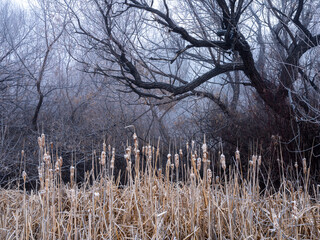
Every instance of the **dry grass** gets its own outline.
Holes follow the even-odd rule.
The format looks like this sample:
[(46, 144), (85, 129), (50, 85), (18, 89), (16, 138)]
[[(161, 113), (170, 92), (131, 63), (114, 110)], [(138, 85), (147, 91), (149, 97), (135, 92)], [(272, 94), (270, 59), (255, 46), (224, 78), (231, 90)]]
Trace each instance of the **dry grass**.
[[(77, 169), (71, 167), (70, 172), (71, 183), (63, 184), (61, 180), (61, 171), (62, 159), (52, 160), (52, 154), (46, 151), (45, 137), (39, 138), (40, 151), (42, 163), (39, 168), (40, 191), (28, 193), (25, 191), (0, 189), (0, 239), (320, 239), (320, 212), (319, 199), (312, 199), (304, 189), (308, 189), (308, 168), (301, 170), (303, 186), (295, 186), (284, 178), (280, 189), (274, 193), (270, 191), (260, 191), (258, 184), (261, 158), (254, 156), (249, 165), (249, 174), (242, 178), (239, 166), (226, 166), (225, 157), (221, 155), (221, 177), (213, 176), (208, 164), (208, 157), (206, 145), (202, 145), (202, 151), (197, 155), (194, 145), (186, 150), (191, 163), (189, 169), (185, 165), (181, 167), (182, 150), (173, 156), (168, 155), (167, 167), (163, 172), (154, 168), (159, 160), (159, 148), (145, 147), (139, 153), (137, 139), (134, 134), (134, 146), (127, 148), (125, 156), (128, 168), (126, 175), (128, 184), (119, 188), (119, 181), (113, 177), (114, 152), (104, 144), (99, 164), (102, 172), (96, 179), (91, 171), (86, 177), (87, 181), (80, 187), (73, 183)], [(187, 181), (173, 181), (179, 175)], [(135, 158), (134, 164), (131, 163), (131, 155)], [(237, 152), (235, 158), (239, 161), (240, 156)], [(141, 172), (141, 163), (145, 166)], [(225, 167), (229, 167), (228, 176)], [(204, 175), (200, 176), (200, 168)], [(24, 180), (28, 177), (24, 174)]]

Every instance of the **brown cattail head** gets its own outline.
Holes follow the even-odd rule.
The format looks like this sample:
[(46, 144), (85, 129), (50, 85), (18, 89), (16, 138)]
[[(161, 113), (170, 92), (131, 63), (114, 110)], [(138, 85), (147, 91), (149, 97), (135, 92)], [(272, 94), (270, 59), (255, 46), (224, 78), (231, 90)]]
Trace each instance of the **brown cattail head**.
[(207, 145), (205, 142), (202, 146), (203, 156), (203, 162), (206, 162), (208, 157), (207, 146)]
[(49, 178), (46, 178), (45, 181), (45, 189), (47, 193), (49, 190), (49, 185), (50, 181)]
[(27, 175), (25, 171), (24, 172), (23, 170), (22, 175), (24, 181), (25, 183), (26, 179)]
[(171, 165), (171, 156), (170, 152), (167, 156), (167, 166), (170, 167)]
[(225, 170), (226, 168), (225, 156), (226, 155), (222, 154), (221, 153), (220, 158), (221, 167)]
[(306, 158), (304, 158), (302, 159), (303, 167), (303, 173), (306, 174), (307, 170), (307, 165)]
[(133, 139), (136, 140), (137, 140), (137, 134), (135, 132), (133, 135)]
[(179, 166), (179, 154), (175, 154), (175, 165), (177, 169)]
[(258, 160), (258, 166), (261, 166), (262, 162), (262, 158), (261, 155), (259, 155)]
[(130, 171), (131, 171), (132, 163), (132, 162), (130, 159), (127, 164), (127, 170)]
[(257, 161), (257, 156), (256, 155), (252, 155), (253, 166), (255, 169)]
[(134, 150), (136, 151), (138, 148), (138, 138), (136, 133), (133, 134), (134, 144)]
[(41, 137), (38, 137), (38, 142), (39, 148), (42, 148), (42, 141)]
[(201, 167), (201, 158), (198, 158), (197, 161), (197, 170), (200, 171)]
[(202, 149), (203, 153), (207, 152), (207, 144), (205, 142), (202, 146)]
[(138, 149), (137, 148), (135, 156), (137, 162), (138, 161), (140, 160), (140, 150)]
[(43, 159), (46, 164), (49, 165), (49, 164), (51, 160), (51, 156), (49, 154), (45, 153)]
[(237, 161), (240, 161), (240, 153), (238, 149), (237, 149), (235, 153), (235, 157)]
[(152, 158), (152, 149), (151, 145), (148, 145), (147, 156), (147, 161), (150, 162), (151, 162)]
[(297, 170), (298, 167), (298, 163), (296, 161), (294, 165)]
[(107, 152), (103, 151), (101, 153), (101, 164), (103, 167), (106, 163), (106, 153)]
[(75, 169), (72, 165), (70, 168), (70, 174), (71, 178), (73, 178)]
[(131, 146), (130, 146), (126, 148), (126, 152), (124, 156), (124, 157), (128, 162), (131, 158)]
[(212, 173), (211, 169), (207, 169), (207, 180), (209, 184), (211, 184), (212, 178)]
[(115, 157), (115, 148), (112, 149), (112, 154), (110, 166), (111, 169), (114, 169)]
[(55, 172), (58, 173), (59, 173), (60, 169), (60, 163), (59, 159), (58, 159), (55, 164)]
[(45, 134), (41, 134), (41, 145), (43, 149), (45, 146)]
[(207, 144), (204, 142), (203, 146), (202, 144), (203, 157), (203, 161), (204, 163), (207, 162), (208, 158)]

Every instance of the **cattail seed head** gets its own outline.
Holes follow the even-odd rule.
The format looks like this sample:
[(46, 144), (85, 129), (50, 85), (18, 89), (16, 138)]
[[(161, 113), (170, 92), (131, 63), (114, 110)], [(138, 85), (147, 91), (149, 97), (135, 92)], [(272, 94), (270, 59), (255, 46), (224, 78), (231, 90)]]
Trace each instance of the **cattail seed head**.
[(49, 178), (46, 178), (45, 181), (45, 189), (47, 193), (49, 190), (49, 181), (50, 183)]
[(225, 156), (226, 155), (222, 154), (220, 156), (220, 162), (223, 169), (225, 170), (226, 168)]
[(252, 155), (253, 167), (257, 166), (256, 165), (257, 160), (257, 156), (256, 155)]
[(261, 155), (259, 155), (258, 160), (258, 166), (261, 166), (262, 162), (262, 158)]
[(251, 159), (249, 162), (250, 167), (251, 166), (253, 166), (253, 161)]
[(70, 176), (73, 177), (74, 175), (75, 168), (72, 166), (70, 168)]
[(137, 162), (138, 160), (139, 162), (140, 156), (140, 150), (138, 149), (137, 148), (135, 156)]
[(41, 137), (38, 137), (38, 144), (41, 149), (42, 147), (42, 141)]
[(170, 166), (171, 164), (171, 156), (170, 152), (167, 156), (167, 166)]
[(203, 153), (207, 152), (207, 144), (205, 142), (202, 146)]
[(104, 166), (106, 162), (106, 153), (107, 152), (103, 151), (101, 153), (101, 165)]
[(175, 165), (177, 169), (179, 166), (179, 154), (175, 154)]
[(235, 157), (237, 161), (240, 161), (240, 153), (238, 149), (237, 149), (235, 153)]
[(201, 167), (201, 158), (198, 158), (197, 161), (197, 170), (200, 171)]
[(55, 172), (58, 173), (59, 173), (60, 169), (60, 163), (59, 159), (58, 159), (55, 164)]
[(44, 147), (45, 147), (45, 134), (41, 134), (41, 146)]
[(150, 162), (152, 159), (152, 149), (151, 145), (148, 146), (147, 155), (147, 160)]
[(25, 171), (24, 172), (23, 170), (22, 175), (24, 181), (25, 183), (26, 179), (27, 175)]
[(138, 138), (136, 133), (133, 134), (134, 144), (134, 151), (136, 152), (138, 148)]
[(133, 139), (136, 140), (137, 140), (137, 136), (135, 132), (133, 135)]
[(114, 169), (114, 159), (112, 157), (110, 164), (110, 168), (113, 169)]
[(207, 169), (207, 180), (209, 183), (210, 184), (212, 180), (212, 173), (211, 169)]
[(112, 149), (112, 154), (110, 166), (111, 169), (114, 169), (115, 157), (115, 148)]
[(297, 168), (298, 168), (298, 164), (299, 163), (295, 162), (294, 167)]
[(303, 167), (303, 171), (305, 175), (307, 171), (307, 167), (306, 158), (304, 158), (302, 159)]
[(43, 158), (44, 162), (48, 165), (49, 164), (51, 160), (51, 156), (49, 154), (45, 153)]

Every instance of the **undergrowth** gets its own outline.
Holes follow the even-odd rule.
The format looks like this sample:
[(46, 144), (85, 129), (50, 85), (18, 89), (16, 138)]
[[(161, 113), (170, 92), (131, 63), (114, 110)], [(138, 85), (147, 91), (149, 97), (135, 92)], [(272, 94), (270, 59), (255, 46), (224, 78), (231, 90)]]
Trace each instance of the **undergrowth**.
[[(168, 154), (166, 168), (159, 170), (160, 153), (159, 146), (149, 146), (139, 147), (137, 137), (134, 133), (132, 146), (128, 146), (124, 157), (127, 164), (126, 175), (126, 184), (120, 184), (119, 176), (114, 176), (115, 150), (105, 144), (99, 159), (93, 159), (91, 171), (86, 173), (86, 181), (80, 185), (75, 183), (75, 177), (77, 170), (74, 166), (70, 166), (70, 183), (63, 183), (61, 174), (62, 158), (54, 154), (52, 149), (46, 143), (44, 134), (39, 139), (39, 189), (34, 191), (7, 189), (0, 189), (0, 239), (222, 239), (320, 239), (320, 219), (319, 186), (308, 186), (310, 170), (306, 159), (302, 159), (302, 168), (295, 164), (296, 181), (286, 179), (284, 173), (281, 179), (281, 186), (276, 191), (268, 183), (268, 177), (261, 179), (261, 167), (264, 161), (257, 153), (249, 160), (247, 173), (243, 177), (240, 154), (236, 149), (234, 164), (227, 166), (225, 156), (220, 154), (220, 161), (215, 170), (210, 163), (206, 142), (200, 149), (191, 144), (182, 149), (177, 149), (176, 153)], [(260, 189), (260, 181), (267, 181), (265, 189)], [(279, 162), (283, 174), (285, 169), (282, 158)], [(24, 185), (28, 177), (27, 173), (23, 172)], [(96, 177), (97, 164), (100, 172)]]

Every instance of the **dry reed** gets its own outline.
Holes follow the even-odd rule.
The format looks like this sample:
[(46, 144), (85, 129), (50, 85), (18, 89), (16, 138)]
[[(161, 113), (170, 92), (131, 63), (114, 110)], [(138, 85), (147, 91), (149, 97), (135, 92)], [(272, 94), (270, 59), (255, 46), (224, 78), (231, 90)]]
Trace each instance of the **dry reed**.
[[(140, 154), (137, 137), (134, 133), (134, 147), (127, 146), (125, 157), (127, 163), (126, 176), (128, 183), (120, 188), (118, 179), (114, 175), (115, 151), (104, 143), (100, 161), (100, 175), (95, 177), (92, 170), (81, 187), (74, 183), (77, 169), (72, 165), (70, 169), (70, 183), (64, 184), (61, 179), (62, 157), (57, 157), (54, 163), (52, 152), (46, 146), (44, 134), (39, 139), (40, 156), (39, 171), (40, 191), (34, 192), (0, 189), (0, 239), (197, 239), (320, 239), (320, 212), (319, 199), (313, 198), (308, 194), (308, 163), (303, 159), (303, 169), (296, 169), (303, 177), (303, 186), (296, 186), (286, 179), (282, 179), (282, 184), (278, 191), (272, 193), (268, 189), (262, 192), (259, 188), (259, 170), (262, 164), (261, 156), (253, 155), (248, 165), (249, 169), (247, 178), (243, 178), (240, 172), (240, 152), (236, 149), (235, 158), (235, 166), (226, 166), (226, 156), (220, 153), (221, 176), (214, 176), (214, 171), (210, 168), (207, 144), (203, 144), (201, 153), (197, 150), (194, 141), (190, 150), (188, 143), (186, 151), (191, 163), (183, 164), (183, 150), (179, 148), (179, 153), (174, 154), (174, 163), (171, 163), (171, 154), (167, 154), (167, 163), (165, 175), (156, 167), (159, 160), (159, 143), (157, 149), (150, 146), (143, 147)], [(24, 184), (28, 173), (23, 172)], [(319, 185), (315, 192), (319, 195)], [(172, 178), (175, 169), (176, 179)], [(179, 182), (179, 173), (183, 180)], [(145, 166), (142, 172), (140, 166)]]

